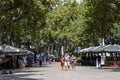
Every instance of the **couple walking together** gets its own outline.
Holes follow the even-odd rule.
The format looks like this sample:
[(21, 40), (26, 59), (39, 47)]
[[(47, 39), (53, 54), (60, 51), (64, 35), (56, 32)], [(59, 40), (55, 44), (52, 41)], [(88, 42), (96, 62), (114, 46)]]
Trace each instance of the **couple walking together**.
[(61, 58), (61, 66), (63, 71), (65, 66), (65, 70), (69, 70), (70, 69), (70, 65), (74, 71), (75, 67), (76, 61), (76, 57), (73, 55), (72, 54), (71, 58), (67, 52), (64, 57), (63, 55)]

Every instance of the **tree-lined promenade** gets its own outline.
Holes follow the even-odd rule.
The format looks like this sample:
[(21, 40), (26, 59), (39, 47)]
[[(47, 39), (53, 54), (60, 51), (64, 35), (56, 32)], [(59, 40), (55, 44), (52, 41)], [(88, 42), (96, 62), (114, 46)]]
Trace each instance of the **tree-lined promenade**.
[[(120, 44), (120, 0), (80, 0), (80, 2), (77, 1), (79, 0), (0, 0), (0, 46), (5, 44), (20, 48), (29, 50), (33, 52), (34, 52), (30, 58), (31, 59), (32, 59), (30, 65), (35, 62), (35, 64), (37, 63), (37, 59), (35, 59), (39, 56), (44, 57), (42, 56), (49, 57), (54, 57), (55, 59), (59, 59), (61, 55), (64, 55), (65, 51), (69, 51), (71, 55), (72, 54), (77, 53), (79, 47), (79, 53), (82, 48), (101, 45), (103, 39), (106, 45), (107, 44)], [(97, 69), (93, 67), (86, 67), (78, 66), (76, 70), (75, 71), (69, 70), (71, 71), (62, 71), (60, 68), (60, 63), (51, 63), (53, 64), (48, 64), (41, 66), (43, 67), (38, 67), (26, 68), (19, 71), (13, 71), (13, 74), (1, 75), (0, 76), (0, 80), (14, 80), (12, 79), (19, 80), (104, 80), (119, 80), (118, 74), (120, 74), (115, 70), (117, 69)], [(17, 60), (21, 58), (23, 60), (21, 57), (25, 56), (25, 54), (16, 54), (14, 52), (8, 52), (4, 53), (1, 51), (5, 49), (5, 47), (1, 47), (0, 56), (1, 62), (3, 57), (5, 58), (8, 56), (11, 60), (10, 65), (15, 67), (14, 61), (15, 64), (15, 60), (16, 59)], [(2, 66), (3, 67), (0, 63), (0, 68), (4, 70), (5, 70), (6, 65), (5, 64), (3, 69)], [(10, 55), (9, 53), (14, 53), (14, 54)], [(81, 55), (77, 54), (75, 55), (79, 56)], [(115, 56), (118, 57), (117, 53)], [(77, 51), (76, 49), (77, 46)]]
[(75, 0), (25, 0), (0, 0), (0, 35), (1, 41), (0, 39), (0, 44), (5, 43), (14, 46), (19, 47), (24, 43), (29, 41), (31, 45), (36, 47), (39, 48), (53, 45), (57, 47), (61, 47), (61, 45), (68, 46), (66, 45), (70, 46), (70, 50), (76, 47), (77, 46), (81, 46), (82, 48), (92, 46), (98, 45), (101, 43), (101, 39), (104, 38), (106, 44), (113, 43), (120, 44), (120, 16), (120, 0), (83, 0), (79, 3)]
[(98, 69), (94, 67), (86, 66), (88, 67), (82, 66), (78, 66), (77, 65), (76, 70), (73, 71), (70, 67), (70, 70), (68, 71), (61, 70), (60, 63), (56, 62), (55, 63), (49, 64), (43, 64), (43, 66), (41, 67), (37, 67), (27, 68), (19, 70), (13, 71), (13, 74), (10, 74), (0, 75), (0, 80), (120, 80), (119, 73), (120, 69), (119, 69), (104, 67), (100, 69)]

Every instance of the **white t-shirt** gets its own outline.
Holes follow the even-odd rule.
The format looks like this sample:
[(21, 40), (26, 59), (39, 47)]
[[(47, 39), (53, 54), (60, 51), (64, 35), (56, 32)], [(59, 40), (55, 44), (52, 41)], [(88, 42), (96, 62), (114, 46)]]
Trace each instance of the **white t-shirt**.
[(68, 55), (66, 56), (65, 57), (65, 62), (71, 61), (70, 60), (70, 56)]

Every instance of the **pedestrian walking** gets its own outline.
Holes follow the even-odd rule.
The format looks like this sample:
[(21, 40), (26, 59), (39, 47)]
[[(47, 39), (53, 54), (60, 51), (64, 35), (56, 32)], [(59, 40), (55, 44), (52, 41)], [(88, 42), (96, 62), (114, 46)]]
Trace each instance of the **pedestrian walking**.
[(42, 66), (43, 59), (42, 56), (39, 56), (39, 66)]
[(51, 65), (52, 61), (52, 56), (50, 56), (49, 58), (49, 62)]
[(61, 56), (60, 60), (61, 62), (61, 67), (63, 71), (64, 69), (63, 70), (64, 66), (64, 56)]
[(96, 66), (97, 68), (101, 68), (101, 56), (98, 54), (96, 57)]
[(76, 61), (76, 57), (73, 55), (72, 55), (70, 60), (71, 64), (72, 70), (75, 70)]
[(64, 62), (65, 68), (65, 70), (69, 70), (70, 68), (70, 57), (68, 53), (66, 53), (64, 59), (65, 57), (65, 64)]

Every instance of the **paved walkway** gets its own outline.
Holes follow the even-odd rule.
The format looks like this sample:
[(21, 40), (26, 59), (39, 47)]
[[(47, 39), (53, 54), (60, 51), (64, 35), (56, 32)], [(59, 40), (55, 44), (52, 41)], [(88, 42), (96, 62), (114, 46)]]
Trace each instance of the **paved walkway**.
[(41, 67), (25, 68), (27, 69), (18, 70), (14, 71), (14, 73), (12, 74), (0, 75), (0, 80), (120, 80), (120, 71), (119, 69), (115, 69), (107, 68), (98, 69), (94, 67), (89, 67), (77, 66), (76, 70), (74, 71), (71, 70), (67, 71), (62, 71), (60, 65), (60, 63), (53, 63), (51, 64), (45, 64)]

